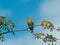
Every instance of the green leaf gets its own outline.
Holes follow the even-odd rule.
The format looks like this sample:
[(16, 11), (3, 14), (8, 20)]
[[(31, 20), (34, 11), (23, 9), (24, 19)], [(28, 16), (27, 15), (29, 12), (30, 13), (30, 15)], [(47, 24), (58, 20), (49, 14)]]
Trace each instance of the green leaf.
[(2, 35), (0, 35), (0, 40), (3, 42), (4, 39)]
[(47, 42), (47, 39), (43, 39), (44, 42)]
[(37, 33), (35, 34), (37, 38), (38, 38), (45, 35), (43, 34), (45, 33)]

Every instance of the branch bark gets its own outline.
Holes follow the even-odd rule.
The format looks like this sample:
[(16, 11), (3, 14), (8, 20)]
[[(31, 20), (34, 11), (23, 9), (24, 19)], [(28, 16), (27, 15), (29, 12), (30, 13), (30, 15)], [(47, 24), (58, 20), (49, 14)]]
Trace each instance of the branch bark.
[[(17, 30), (16, 30), (12, 31), (14, 32), (26, 31), (28, 31), (28, 28), (25, 29)], [(6, 31), (8, 32), (4, 32), (0, 34), (0, 35), (5, 34), (13, 32), (11, 31)]]

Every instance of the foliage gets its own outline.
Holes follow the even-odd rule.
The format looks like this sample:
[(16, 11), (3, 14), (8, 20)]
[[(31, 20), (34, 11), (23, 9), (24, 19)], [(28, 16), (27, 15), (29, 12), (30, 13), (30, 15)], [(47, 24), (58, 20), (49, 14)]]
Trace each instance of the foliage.
[(43, 41), (45, 42), (48, 41), (49, 42), (53, 41), (56, 42), (56, 38), (54, 37), (52, 36), (54, 35), (48, 35), (47, 33), (47, 37), (46, 35)]
[(11, 20), (10, 20), (3, 16), (0, 16), (0, 40), (3, 40), (3, 37), (1, 33), (4, 33), (2, 31), (8, 30), (6, 31), (12, 31), (13, 35), (14, 33), (13, 29), (15, 25)]
[(35, 34), (36, 38), (41, 38), (39, 37), (46, 35), (43, 33), (37, 33)]

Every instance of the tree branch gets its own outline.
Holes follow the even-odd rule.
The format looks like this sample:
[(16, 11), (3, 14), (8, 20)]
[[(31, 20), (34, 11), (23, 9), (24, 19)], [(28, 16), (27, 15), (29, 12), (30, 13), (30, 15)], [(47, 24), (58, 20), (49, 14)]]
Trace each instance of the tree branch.
[(28, 31), (28, 28), (25, 29), (17, 30), (16, 30), (4, 32), (0, 34), (1, 36), (1, 34), (5, 34), (13, 32), (25, 31)]
[[(30, 32), (28, 29), (30, 28), (25, 28), (27, 29), (15, 30), (14, 31), (14, 32), (25, 31), (29, 31)], [(11, 33), (13, 31), (6, 31), (8, 32), (4, 32), (0, 34), (0, 35), (3, 34)], [(42, 26), (40, 25), (33, 25), (36, 26)], [(36, 35), (34, 33), (31, 34)]]

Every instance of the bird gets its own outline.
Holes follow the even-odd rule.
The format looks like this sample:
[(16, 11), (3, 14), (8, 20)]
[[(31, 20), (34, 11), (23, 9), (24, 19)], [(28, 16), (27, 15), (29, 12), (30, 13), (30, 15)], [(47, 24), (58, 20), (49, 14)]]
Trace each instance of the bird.
[(41, 24), (41, 26), (45, 27), (44, 28), (44, 30), (47, 26), (47, 21), (43, 20)]
[(51, 22), (47, 22), (47, 26), (46, 26), (49, 30), (50, 26), (51, 28), (52, 26)]
[(29, 17), (28, 18), (28, 27), (30, 30), (32, 34), (33, 32), (34, 24), (32, 19)]

